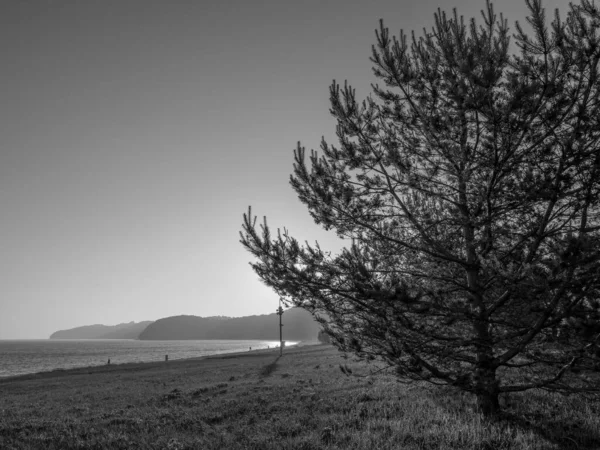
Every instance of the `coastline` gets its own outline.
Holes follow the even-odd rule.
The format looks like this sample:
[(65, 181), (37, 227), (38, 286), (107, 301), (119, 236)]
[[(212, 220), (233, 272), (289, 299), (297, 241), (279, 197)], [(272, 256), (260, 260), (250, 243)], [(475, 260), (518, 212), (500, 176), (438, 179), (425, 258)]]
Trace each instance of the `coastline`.
[[(66, 376), (73, 375), (103, 373), (112, 373), (121, 370), (125, 371), (130, 370), (137, 371), (147, 369), (163, 367), (166, 364), (175, 364), (187, 361), (196, 361), (208, 359), (218, 359), (239, 358), (240, 356), (263, 355), (278, 354), (279, 347), (268, 349), (259, 349), (240, 352), (226, 352), (194, 357), (184, 358), (172, 359), (167, 362), (160, 361), (127, 362), (85, 366), (65, 369), (61, 368), (57, 368), (45, 371), (41, 371), (24, 374), (5, 376), (0, 376), (0, 384), (7, 382), (25, 380), (50, 378), (63, 375)], [(300, 341), (295, 344), (284, 347), (284, 351), (306, 346), (321, 345), (317, 340), (312, 341)]]

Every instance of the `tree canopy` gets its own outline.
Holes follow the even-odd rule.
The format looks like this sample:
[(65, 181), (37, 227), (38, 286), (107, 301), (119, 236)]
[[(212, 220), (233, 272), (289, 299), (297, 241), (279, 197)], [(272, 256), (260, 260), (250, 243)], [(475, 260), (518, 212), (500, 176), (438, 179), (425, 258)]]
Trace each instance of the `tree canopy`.
[[(383, 361), (404, 378), (452, 385), (475, 394), (484, 415), (497, 413), (499, 393), (539, 388), (564, 392), (599, 391), (600, 347), (600, 100), (598, 74), (600, 55), (600, 10), (589, 0), (571, 6), (564, 20), (557, 13), (549, 24), (540, 0), (527, 0), (529, 34), (518, 24), (512, 37), (506, 20), (488, 3), (479, 22), (437, 10), (434, 27), (420, 37), (392, 37), (381, 21), (370, 58), (380, 84), (372, 85), (373, 93), (361, 102), (350, 85), (333, 83), (330, 89), (331, 113), (337, 121), (337, 146), (322, 141), (320, 154), (297, 145), (291, 185), (316, 222), (349, 242), (339, 254), (332, 255), (317, 245), (299, 244), (285, 229), (273, 237), (265, 219), (259, 227), (250, 210), (244, 216), (241, 242), (257, 259), (251, 264), (261, 279), (290, 303), (306, 308), (321, 320), (334, 345), (361, 358)], [(516, 41), (517, 51), (511, 48), (511, 37)]]

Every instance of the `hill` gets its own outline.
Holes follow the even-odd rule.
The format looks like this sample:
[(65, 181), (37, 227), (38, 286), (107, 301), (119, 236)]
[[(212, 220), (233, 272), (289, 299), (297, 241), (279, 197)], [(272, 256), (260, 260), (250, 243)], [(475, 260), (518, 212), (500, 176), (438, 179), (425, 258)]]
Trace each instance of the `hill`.
[[(167, 317), (156, 321), (148, 326), (139, 336), (139, 340), (186, 340), (190, 339), (205, 340), (227, 339), (236, 340), (250, 339), (269, 340), (279, 340), (279, 319), (276, 313), (265, 315), (258, 315), (235, 318), (221, 317), (202, 317), (186, 315)], [(283, 339), (290, 341), (315, 340), (321, 327), (307, 311), (297, 308), (292, 308), (283, 313)]]
[(153, 321), (143, 321), (138, 323), (134, 322), (124, 323), (112, 326), (98, 324), (78, 327), (66, 330), (61, 330), (54, 333), (50, 336), (50, 339), (137, 339), (140, 334)]

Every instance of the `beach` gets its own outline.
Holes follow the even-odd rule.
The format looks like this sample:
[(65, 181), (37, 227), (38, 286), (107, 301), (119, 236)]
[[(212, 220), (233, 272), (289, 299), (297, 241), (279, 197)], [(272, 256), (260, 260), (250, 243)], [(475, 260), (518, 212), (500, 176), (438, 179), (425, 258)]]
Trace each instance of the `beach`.
[[(170, 360), (187, 359), (220, 354), (242, 352), (251, 349), (255, 350), (278, 346), (280, 342), (261, 340), (150, 340), (128, 339), (46, 339), (44, 340), (0, 340), (0, 379), (13, 376), (63, 369), (83, 368), (106, 365), (109, 361), (113, 364), (118, 364), (163, 361), (166, 357)], [(287, 346), (295, 345), (298, 341), (288, 341)]]
[[(600, 448), (600, 409), (597, 402), (539, 392), (529, 392), (513, 396), (505, 417), (495, 423), (486, 423), (474, 411), (474, 401), (450, 388), (400, 383), (392, 373), (382, 372), (371, 376), (378, 366), (355, 361), (329, 345), (301, 345), (285, 349), (281, 358), (277, 348), (165, 362), (127, 364), (52, 371), (0, 380), (0, 449), (333, 449), (421, 449), (425, 448), (464, 449), (531, 449)], [(348, 368), (346, 376), (339, 367)]]

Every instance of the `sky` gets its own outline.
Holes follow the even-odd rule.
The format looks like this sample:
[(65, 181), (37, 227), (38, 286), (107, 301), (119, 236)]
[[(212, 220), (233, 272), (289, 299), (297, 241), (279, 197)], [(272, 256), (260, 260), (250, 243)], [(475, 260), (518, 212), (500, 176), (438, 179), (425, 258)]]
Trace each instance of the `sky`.
[[(317, 150), (322, 136), (335, 144), (335, 122), (329, 112), (328, 88), (332, 81), (349, 81), (361, 99), (368, 95), (373, 78), (369, 56), (380, 17), (393, 33), (430, 28), (437, 8), (479, 18), (484, 0), (377, 0), (354, 2), (339, 0), (1, 0), (0, 9), (0, 339), (46, 338), (57, 330), (98, 323), (110, 325), (183, 314), (241, 316), (275, 312), (279, 298), (259, 280), (248, 264), (253, 259), (239, 242), (243, 214), (250, 204), (260, 219), (266, 215), (272, 228), (285, 227), (300, 241), (318, 242), (336, 252), (344, 243), (315, 224), (289, 185), (296, 143)], [(526, 10), (524, 0), (495, 2), (514, 32), (514, 20), (523, 21)], [(546, 0), (546, 9), (566, 11), (565, 0)]]

